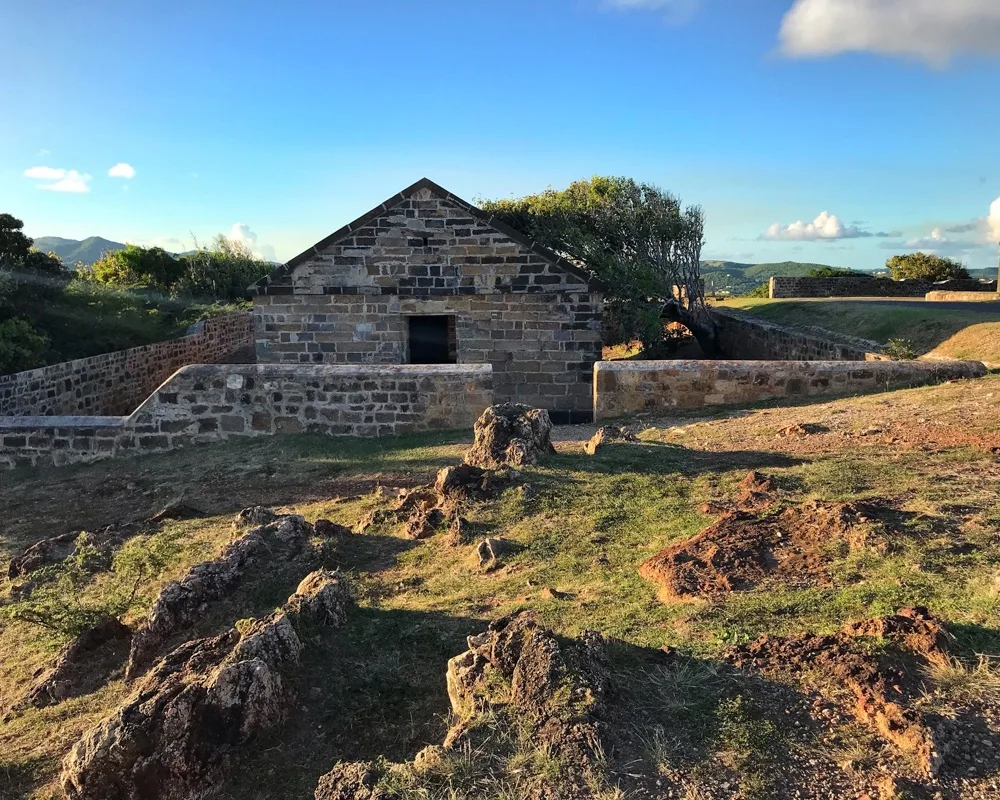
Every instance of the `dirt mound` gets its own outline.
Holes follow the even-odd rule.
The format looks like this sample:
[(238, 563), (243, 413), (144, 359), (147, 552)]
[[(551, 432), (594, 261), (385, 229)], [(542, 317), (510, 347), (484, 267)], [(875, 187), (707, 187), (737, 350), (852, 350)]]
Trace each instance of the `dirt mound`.
[[(903, 751), (915, 756), (926, 774), (932, 776), (937, 773), (943, 754), (937, 734), (919, 712), (909, 705), (909, 699), (919, 693), (920, 666), (946, 659), (950, 637), (941, 624), (924, 608), (903, 608), (894, 615), (846, 625), (838, 633), (827, 635), (801, 634), (789, 637), (763, 636), (749, 644), (731, 648), (726, 656), (734, 665), (770, 674), (819, 675), (832, 686), (847, 688), (855, 697), (850, 712), (883, 738)], [(868, 644), (873, 637), (883, 644), (881, 653)]]
[[(747, 511), (732, 511), (692, 538), (665, 548), (640, 566), (641, 576), (659, 585), (664, 598), (681, 598), (698, 596), (714, 599), (731, 592), (750, 589), (768, 580), (790, 585), (820, 586), (829, 580), (826, 567), (830, 544), (841, 540), (852, 548), (863, 546), (868, 540), (861, 513), (854, 505), (811, 501), (776, 515), (761, 517)], [(754, 488), (762, 483), (745, 481), (744, 489), (748, 498), (761, 494)]]
[(369, 762), (349, 762), (338, 764), (328, 773), (322, 776), (314, 794), (315, 800), (390, 800), (394, 796), (377, 785), (382, 773), (376, 765)]
[(214, 638), (191, 641), (170, 653), (151, 671), (127, 702), (115, 713), (84, 735), (64, 760), (61, 782), (69, 800), (126, 800), (206, 797), (218, 792), (239, 750), (252, 737), (284, 719), (292, 697), (286, 676), (297, 663), (303, 647), (293, 623), (300, 621), (341, 625), (351, 600), (350, 589), (339, 576), (318, 571), (306, 577), (288, 603), (275, 613)]
[(7, 722), (18, 713), (30, 707), (39, 708), (59, 703), (66, 699), (84, 694), (100, 685), (114, 669), (121, 667), (128, 652), (127, 645), (132, 635), (131, 630), (116, 618), (108, 616), (83, 632), (61, 650), (53, 665), (36, 673), (30, 688), (4, 718)]
[(633, 431), (626, 427), (612, 426), (602, 426), (590, 439), (584, 446), (585, 453), (589, 455), (593, 455), (606, 444), (618, 443), (634, 442), (638, 440)]
[[(135, 632), (125, 675), (127, 680), (133, 680), (147, 667), (167, 638), (188, 626), (199, 617), (207, 603), (223, 597), (239, 582), (249, 564), (265, 557), (272, 559), (291, 559), (301, 554), (308, 546), (313, 529), (301, 516), (288, 516), (279, 522), (252, 529), (226, 547), (219, 559), (197, 564), (180, 580), (167, 585), (158, 596), (151, 609), (144, 624)], [(242, 511), (236, 523), (244, 516)]]
[(547, 411), (513, 403), (490, 406), (474, 424), (474, 442), (464, 459), (466, 464), (487, 469), (499, 469), (505, 467), (517, 467), (536, 464), (543, 456), (555, 452), (551, 439), (552, 424)]

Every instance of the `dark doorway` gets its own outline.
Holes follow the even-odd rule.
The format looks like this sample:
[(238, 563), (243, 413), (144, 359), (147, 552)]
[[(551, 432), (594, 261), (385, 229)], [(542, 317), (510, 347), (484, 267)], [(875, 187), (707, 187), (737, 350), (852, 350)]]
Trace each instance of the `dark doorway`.
[(409, 316), (409, 364), (457, 364), (457, 346), (455, 317), (450, 315)]

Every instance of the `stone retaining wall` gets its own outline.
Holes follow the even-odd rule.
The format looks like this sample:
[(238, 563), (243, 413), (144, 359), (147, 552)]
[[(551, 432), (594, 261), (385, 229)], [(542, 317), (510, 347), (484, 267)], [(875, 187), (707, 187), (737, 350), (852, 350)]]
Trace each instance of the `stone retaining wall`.
[(478, 416), (492, 403), (492, 368), (488, 365), (395, 366), (271, 365), (190, 365), (179, 370), (128, 417), (0, 417), (0, 468), (86, 462), (137, 453), (159, 452), (237, 437), (255, 437), (303, 432), (370, 437), (434, 430), (470, 429)]
[(252, 316), (249, 312), (208, 319), (193, 326), (185, 337), (154, 344), (108, 353), (0, 377), (0, 416), (68, 416), (124, 415), (131, 412), (177, 369), (187, 364), (214, 363), (240, 358), (253, 362), (254, 337)]
[(594, 373), (594, 421), (635, 413), (715, 405), (752, 403), (775, 398), (823, 395), (850, 395), (906, 388), (956, 379), (980, 377), (986, 374), (986, 367), (979, 362), (965, 361), (939, 362), (905, 361), (856, 362), (806, 361), (747, 362), (743, 361), (618, 361), (597, 363)]
[(932, 291), (925, 294), (925, 300), (936, 302), (969, 302), (1000, 303), (1000, 296), (996, 293), (983, 292), (941, 291)]
[(863, 276), (821, 278), (807, 277), (770, 277), (770, 298), (871, 297), (923, 297), (931, 291), (997, 292), (997, 281), (988, 282), (971, 279), (955, 279), (939, 282), (920, 280), (896, 280)]
[(885, 357), (878, 354), (879, 343), (835, 334), (821, 329), (800, 330), (787, 328), (728, 309), (724, 310), (712, 309), (717, 325), (717, 344), (721, 353), (727, 358), (740, 360), (847, 361), (881, 360)]

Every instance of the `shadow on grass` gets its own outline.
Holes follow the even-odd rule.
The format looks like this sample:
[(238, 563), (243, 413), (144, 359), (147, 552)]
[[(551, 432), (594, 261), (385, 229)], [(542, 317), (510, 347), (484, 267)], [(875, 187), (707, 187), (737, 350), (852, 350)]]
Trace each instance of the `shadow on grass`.
[(954, 648), (958, 656), (964, 659), (974, 659), (981, 655), (992, 657), (1000, 657), (1000, 629), (972, 623), (948, 623), (947, 628), (956, 639)]
[(742, 470), (793, 467), (807, 463), (807, 459), (788, 456), (780, 453), (760, 451), (712, 451), (692, 449), (678, 444), (666, 443), (640, 442), (641, 443), (610, 444), (603, 447), (593, 456), (576, 453), (563, 453), (552, 459), (551, 465), (574, 471), (609, 474), (636, 472), (647, 474), (677, 474), (686, 477), (695, 477), (702, 474)]
[(52, 765), (44, 758), (40, 757), (15, 760), (0, 756), (0, 797), (4, 800), (26, 800), (33, 795), (33, 791), (42, 775)]

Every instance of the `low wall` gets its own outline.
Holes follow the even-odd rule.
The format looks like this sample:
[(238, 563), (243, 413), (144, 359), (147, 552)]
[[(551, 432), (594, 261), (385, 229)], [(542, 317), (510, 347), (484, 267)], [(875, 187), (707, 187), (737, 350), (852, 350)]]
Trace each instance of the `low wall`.
[(925, 300), (935, 302), (972, 302), (995, 303), (1000, 302), (1000, 297), (997, 293), (977, 292), (943, 291), (932, 291), (925, 294)]
[(929, 291), (997, 292), (997, 281), (988, 282), (971, 279), (955, 279), (939, 282), (920, 280), (897, 280), (862, 276), (820, 278), (806, 277), (770, 277), (770, 298), (873, 297), (924, 297)]
[(86, 462), (136, 453), (158, 452), (236, 437), (254, 437), (304, 432), (334, 435), (373, 437), (432, 430), (469, 429), (485, 408), (492, 404), (492, 369), (490, 365), (381, 366), (217, 365), (189, 365), (176, 372), (128, 417), (0, 417), (0, 468)]
[(963, 361), (944, 362), (894, 361), (864, 363), (813, 361), (748, 362), (740, 361), (618, 361), (597, 363), (594, 373), (594, 421), (640, 412), (729, 404), (744, 404), (776, 398), (824, 395), (849, 395), (906, 388), (956, 379), (979, 377), (986, 374), (986, 367), (979, 362)]
[(251, 313), (241, 313), (203, 320), (191, 328), (188, 335), (177, 339), (62, 363), (0, 377), (0, 416), (66, 416), (124, 415), (131, 412), (177, 369), (188, 364), (215, 363), (230, 359), (242, 352), (252, 362), (255, 343)]
[(815, 361), (855, 361), (878, 360), (885, 358), (877, 353), (879, 345), (875, 342), (838, 335), (817, 329), (815, 334), (798, 329), (790, 329), (728, 309), (724, 310), (712, 309), (717, 325), (717, 345), (721, 354), (728, 359), (744, 360)]

